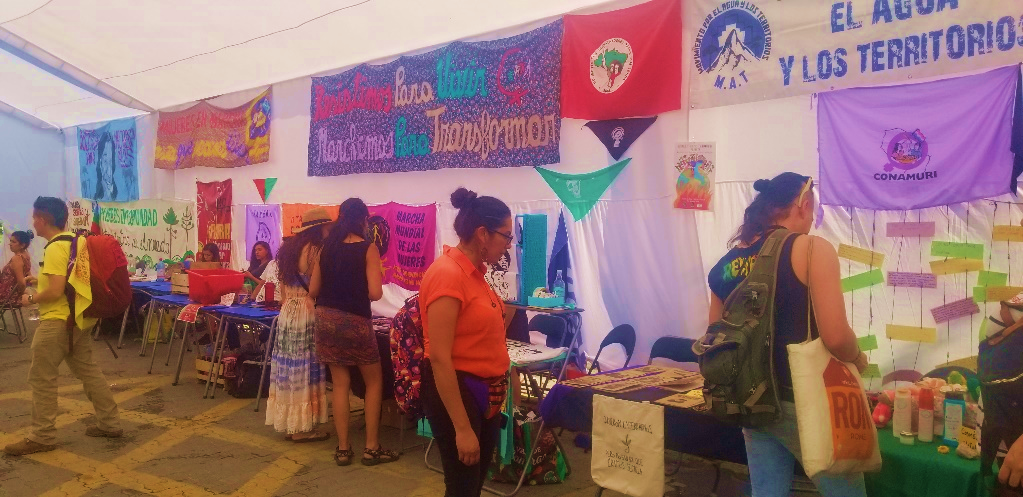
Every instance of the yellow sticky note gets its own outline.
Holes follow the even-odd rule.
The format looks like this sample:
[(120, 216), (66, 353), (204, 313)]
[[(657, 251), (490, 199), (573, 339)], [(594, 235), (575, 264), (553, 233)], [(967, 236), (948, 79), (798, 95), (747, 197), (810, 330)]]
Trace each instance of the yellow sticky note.
[(886, 328), (886, 334), (889, 339), (894, 340), (928, 343), (935, 343), (937, 340), (937, 332), (936, 328), (923, 328), (889, 324)]
[(886, 255), (880, 253), (865, 249), (844, 244), (840, 244), (838, 252), (838, 257), (857, 262), (873, 267), (882, 267)]
[(937, 275), (943, 275), (961, 273), (972, 271), (980, 271), (984, 269), (984, 264), (982, 260), (966, 259), (949, 259), (947, 260), (930, 262), (931, 272)]
[(975, 451), (979, 451), (979, 442), (977, 430), (964, 425), (961, 426), (958, 440), (959, 444), (963, 444)]
[(1023, 291), (1023, 287), (1009, 286), (990, 286), (986, 288), (986, 297), (988, 302), (997, 302), (1009, 300), (1013, 298), (1018, 294)]
[(998, 225), (993, 227), (992, 240), (994, 241), (1023, 242), (1023, 226), (1009, 225)]

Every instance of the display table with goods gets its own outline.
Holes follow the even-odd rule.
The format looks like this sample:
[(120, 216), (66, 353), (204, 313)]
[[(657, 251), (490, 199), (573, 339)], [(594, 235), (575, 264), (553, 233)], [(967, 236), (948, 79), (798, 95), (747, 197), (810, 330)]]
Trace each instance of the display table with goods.
[(947, 447), (939, 439), (929, 443), (922, 443), (917, 439), (913, 445), (904, 445), (892, 432), (891, 428), (883, 428), (878, 431), (878, 439), (883, 462), (881, 471), (877, 473), (869, 473), (865, 475), (867, 494), (872, 497), (980, 497), (989, 495), (981, 476), (979, 460), (968, 460), (956, 455), (956, 449), (949, 447), (949, 451), (943, 454), (939, 451), (939, 447)]
[(637, 402), (649, 402), (665, 405), (665, 448), (677, 452), (745, 465), (747, 461), (744, 440), (741, 429), (721, 422), (707, 413), (702, 397), (702, 378), (699, 374), (678, 369), (655, 366), (644, 366), (587, 376), (555, 385), (541, 403), (540, 413), (549, 426), (580, 432), (592, 432), (592, 407), (594, 394)]

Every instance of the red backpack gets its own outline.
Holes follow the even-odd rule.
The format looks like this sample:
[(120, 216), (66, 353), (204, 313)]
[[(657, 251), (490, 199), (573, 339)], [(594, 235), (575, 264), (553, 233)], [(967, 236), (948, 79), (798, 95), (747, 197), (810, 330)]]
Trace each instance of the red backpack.
[(409, 298), (393, 319), (390, 334), (391, 359), (394, 367), (394, 395), (399, 408), (405, 415), (415, 418), (423, 417), (422, 407), (419, 400), (421, 377), (421, 364), (424, 358), (423, 329), (417, 294)]
[[(132, 300), (132, 294), (127, 266), (128, 262), (118, 241), (110, 235), (94, 234), (85, 237), (90, 263), (90, 282), (92, 293), (92, 303), (84, 312), (84, 317), (101, 319), (119, 317), (128, 309)], [(50, 243), (62, 241), (72, 242), (67, 275), (70, 277), (78, 251), (78, 238), (65, 235), (54, 238)], [(70, 305), (74, 308), (73, 289), (70, 293)]]

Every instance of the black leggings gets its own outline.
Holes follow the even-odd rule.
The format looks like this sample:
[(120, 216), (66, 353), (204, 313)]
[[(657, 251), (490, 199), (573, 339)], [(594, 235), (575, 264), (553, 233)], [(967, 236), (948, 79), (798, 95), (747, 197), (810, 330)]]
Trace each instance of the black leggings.
[(485, 419), (472, 395), (467, 388), (462, 379), (458, 379), (460, 393), (470, 424), (479, 441), (480, 449), (480, 462), (469, 467), (460, 461), (456, 443), (456, 433), (451, 418), (438, 393), (432, 370), (427, 360), (422, 363), (422, 378), (420, 397), (424, 411), (432, 429), (434, 439), (441, 456), (446, 488), (445, 497), (477, 497), (481, 495), (485, 479), (498, 443), (503, 416), (499, 414), (490, 419)]

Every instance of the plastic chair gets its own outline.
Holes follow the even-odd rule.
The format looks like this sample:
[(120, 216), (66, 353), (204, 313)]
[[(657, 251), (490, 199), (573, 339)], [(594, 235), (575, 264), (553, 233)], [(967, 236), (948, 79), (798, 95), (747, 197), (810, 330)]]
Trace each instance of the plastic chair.
[(554, 348), (566, 347), (572, 342), (568, 332), (568, 324), (566, 320), (559, 317), (543, 314), (538, 314), (529, 320), (528, 327), (528, 331), (537, 331), (546, 336), (546, 346)]
[[(5, 305), (0, 307), (0, 330), (9, 334), (14, 335), (18, 338), (19, 343), (23, 343), (27, 337), (28, 331), (20, 305)], [(14, 331), (9, 329), (6, 322), (6, 316), (9, 311), (13, 319)]]
[(627, 356), (623, 368), (628, 366), (634, 353), (636, 341), (636, 333), (634, 327), (628, 324), (624, 324), (616, 327), (609, 332), (602, 341), (590, 367), (586, 374), (592, 374), (595, 368), (598, 373), (602, 371), (599, 365), (599, 358), (605, 347), (614, 344), (620, 344), (624, 349)]
[(662, 358), (681, 363), (699, 363), (697, 355), (691, 349), (696, 340), (687, 338), (667, 336), (656, 340), (652, 347), (648, 364), (649, 366), (655, 358)]

